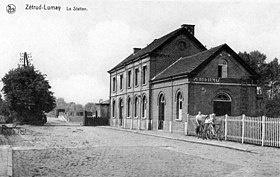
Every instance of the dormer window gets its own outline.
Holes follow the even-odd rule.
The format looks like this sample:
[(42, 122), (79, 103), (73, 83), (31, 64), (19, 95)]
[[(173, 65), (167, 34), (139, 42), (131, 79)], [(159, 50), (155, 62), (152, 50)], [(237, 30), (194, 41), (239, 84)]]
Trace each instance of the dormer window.
[(227, 65), (227, 61), (225, 59), (221, 59), (218, 64), (218, 77), (221, 78), (227, 78), (227, 70), (228, 66)]

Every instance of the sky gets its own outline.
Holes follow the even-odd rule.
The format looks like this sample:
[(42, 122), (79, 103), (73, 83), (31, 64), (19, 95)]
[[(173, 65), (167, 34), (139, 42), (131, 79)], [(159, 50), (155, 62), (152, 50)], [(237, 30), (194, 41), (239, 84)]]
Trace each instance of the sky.
[[(178, 28), (183, 24), (195, 24), (195, 37), (209, 49), (225, 43), (237, 52), (251, 51), (258, 50), (267, 55), (267, 61), (280, 57), (280, 2), (274, 1), (220, 1), (216, 0), (186, 1), (130, 1), (58, 0), (27, 0), (23, 1), (17, 0), (1, 0), (0, 7), (0, 79), (10, 70), (18, 66), (21, 52), (32, 53), (32, 63), (36, 69), (46, 74), (53, 91), (56, 98), (64, 98), (66, 102), (75, 102), (83, 105), (89, 102), (97, 102), (101, 99), (105, 100), (109, 99), (109, 76), (108, 71), (132, 53), (134, 47), (143, 48), (154, 40)], [(60, 6), (61, 10), (26, 10), (27, 7), (33, 6)], [(8, 4), (14, 4), (17, 11), (13, 14), (7, 13), (6, 8)], [(86, 8), (86, 11), (74, 11), (73, 6)], [(0, 90), (4, 84), (0, 82)], [(71, 12), (65, 9), (72, 8)]]

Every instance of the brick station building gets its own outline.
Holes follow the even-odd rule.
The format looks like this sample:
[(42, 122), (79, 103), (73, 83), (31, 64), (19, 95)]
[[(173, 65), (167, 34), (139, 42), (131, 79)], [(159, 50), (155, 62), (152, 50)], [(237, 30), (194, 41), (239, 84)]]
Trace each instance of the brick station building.
[(134, 52), (109, 71), (110, 77), (110, 92), (111, 120), (117, 125), (126, 126), (123, 120), (130, 120), (135, 128), (133, 120), (139, 124), (140, 128), (148, 128), (145, 122), (158, 122), (153, 124), (153, 129), (163, 129), (163, 121), (183, 122), (186, 121), (187, 114), (194, 115), (200, 110), (203, 114), (215, 113), (218, 116), (227, 114), (230, 115), (237, 115), (246, 114), (252, 116), (256, 114), (257, 100), (256, 80), (259, 75), (253, 70), (226, 44), (221, 45), (207, 50), (194, 36), (194, 25), (184, 25), (177, 29), (160, 38), (156, 39), (144, 48), (134, 48)]

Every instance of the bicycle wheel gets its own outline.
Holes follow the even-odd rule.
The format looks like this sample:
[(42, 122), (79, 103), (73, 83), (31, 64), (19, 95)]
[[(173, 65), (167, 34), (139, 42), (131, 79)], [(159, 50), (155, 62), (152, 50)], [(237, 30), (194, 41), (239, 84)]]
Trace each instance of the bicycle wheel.
[(221, 130), (217, 130), (216, 133), (217, 139), (220, 141), (222, 141), (222, 134)]

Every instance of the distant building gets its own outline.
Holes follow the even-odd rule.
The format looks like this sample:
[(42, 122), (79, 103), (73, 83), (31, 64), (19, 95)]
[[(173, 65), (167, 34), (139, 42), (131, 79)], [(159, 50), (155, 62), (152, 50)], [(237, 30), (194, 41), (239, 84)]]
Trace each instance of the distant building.
[(186, 120), (187, 114), (195, 115), (199, 110), (204, 114), (216, 113), (216, 115), (239, 115), (244, 113), (252, 116), (256, 114), (257, 99), (256, 80), (258, 74), (253, 70), (226, 44), (221, 45), (207, 50), (194, 36), (194, 25), (182, 25), (180, 28), (160, 38), (155, 40), (143, 49), (135, 48), (133, 53), (109, 71), (110, 77), (110, 92), (111, 118), (121, 126), (123, 118), (140, 120), (140, 122), (148, 120), (159, 123), (152, 128), (163, 129), (162, 122), (165, 121), (181, 122)]
[(95, 116), (98, 117), (109, 119), (110, 117), (110, 102), (109, 100), (103, 101), (101, 100), (100, 102), (95, 104), (96, 111)]

